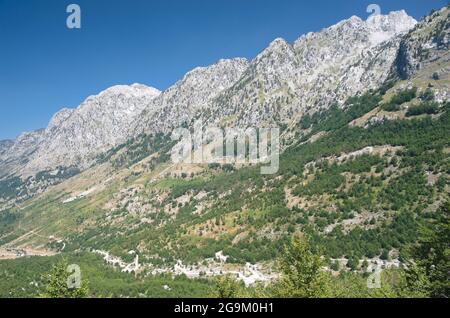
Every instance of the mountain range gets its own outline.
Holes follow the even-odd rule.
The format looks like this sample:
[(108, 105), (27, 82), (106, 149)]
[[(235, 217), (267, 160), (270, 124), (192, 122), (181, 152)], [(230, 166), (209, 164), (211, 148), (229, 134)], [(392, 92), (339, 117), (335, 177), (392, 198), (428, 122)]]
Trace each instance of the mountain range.
[[(144, 280), (166, 274), (198, 279), (231, 273), (248, 285), (277, 279), (275, 261), (291, 235), (299, 232), (308, 234), (313, 244), (321, 249), (328, 270), (337, 276), (340, 270), (361, 273), (377, 266), (401, 268), (411, 257), (410, 248), (416, 245), (421, 226), (442, 223), (445, 217), (440, 207), (449, 200), (450, 108), (450, 7), (444, 7), (417, 21), (402, 11), (361, 19), (355, 16), (319, 31), (303, 35), (291, 44), (279, 37), (252, 60), (241, 58), (222, 60), (210, 66), (196, 68), (163, 92), (141, 84), (115, 86), (88, 98), (75, 109), (64, 108), (53, 116), (46, 128), (23, 134), (13, 140), (0, 141), (0, 258), (22, 259), (22, 255), (66, 255), (115, 268)], [(261, 175), (258, 164), (172, 163), (169, 156), (174, 143), (170, 137), (174, 128), (191, 128), (198, 119), (218, 127), (279, 127), (281, 131), (280, 170), (274, 175)], [(19, 295), (38, 293), (26, 277), (14, 291)], [(158, 286), (157, 294), (172, 295), (169, 289)], [(124, 292), (123, 286), (114, 291), (117, 295), (137, 296)], [(114, 283), (98, 282), (110, 288)]]
[(59, 167), (76, 167), (85, 169), (95, 162), (96, 156), (142, 133), (168, 132), (184, 123), (189, 123), (200, 113), (204, 113), (214, 122), (240, 126), (257, 126), (272, 122), (288, 124), (295, 118), (307, 112), (329, 107), (334, 102), (342, 102), (348, 97), (377, 87), (387, 79), (399, 49), (401, 37), (416, 25), (416, 21), (402, 10), (385, 16), (372, 16), (366, 22), (355, 16), (316, 33), (308, 33), (291, 44), (280, 38), (275, 40), (251, 62), (241, 58), (229, 60), (222, 60), (211, 66), (197, 68), (189, 72), (179, 81), (163, 92), (139, 84), (115, 86), (87, 99), (76, 109), (63, 109), (54, 115), (46, 129), (23, 134), (12, 142), (3, 142), (0, 160), (0, 172), (28, 177), (42, 171), (54, 170)]

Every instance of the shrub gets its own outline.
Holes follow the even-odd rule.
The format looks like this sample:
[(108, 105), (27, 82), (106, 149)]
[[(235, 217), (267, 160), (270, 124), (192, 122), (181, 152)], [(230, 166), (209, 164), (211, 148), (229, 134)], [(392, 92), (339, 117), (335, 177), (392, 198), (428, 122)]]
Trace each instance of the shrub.
[(417, 96), (417, 89), (418, 88), (414, 87), (411, 89), (406, 89), (402, 91), (399, 92), (391, 98), (390, 102), (387, 103), (382, 106), (382, 109), (386, 111), (391, 112), (400, 110), (400, 105), (401, 105), (412, 100), (413, 99)]
[(438, 111), (438, 104), (434, 102), (422, 102), (421, 104), (414, 106), (410, 107), (405, 115), (409, 117), (411, 116), (415, 116), (423, 114), (436, 114)]
[(434, 101), (435, 97), (434, 93), (433, 92), (430, 88), (428, 88), (420, 95), (420, 99), (423, 101)]

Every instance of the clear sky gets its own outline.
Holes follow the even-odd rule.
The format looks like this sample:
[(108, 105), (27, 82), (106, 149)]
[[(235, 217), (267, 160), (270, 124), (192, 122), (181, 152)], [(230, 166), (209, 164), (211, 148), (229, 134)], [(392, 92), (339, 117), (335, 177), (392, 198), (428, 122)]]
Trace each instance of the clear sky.
[[(246, 0), (31, 0), (0, 0), (0, 139), (13, 138), (22, 132), (45, 127), (53, 113), (64, 107), (76, 107), (88, 96), (99, 92), (112, 85), (142, 83), (162, 90), (170, 86), (192, 68), (211, 64), (222, 58), (240, 57), (253, 58), (275, 38), (280, 36), (292, 42), (305, 32), (316, 31), (354, 15), (367, 19), (366, 7), (372, 3), (379, 4), (382, 15), (393, 10), (404, 9), (418, 20), (432, 9), (444, 7), (449, 2), (445, 0)], [(66, 7), (72, 3), (80, 4), (82, 28), (78, 30), (66, 28)]]

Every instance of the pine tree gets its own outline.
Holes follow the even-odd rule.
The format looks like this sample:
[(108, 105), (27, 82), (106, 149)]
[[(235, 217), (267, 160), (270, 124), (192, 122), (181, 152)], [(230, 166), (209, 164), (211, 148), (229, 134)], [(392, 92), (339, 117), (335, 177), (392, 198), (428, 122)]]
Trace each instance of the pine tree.
[(330, 279), (328, 273), (324, 272), (322, 268), (324, 264), (320, 256), (311, 249), (309, 238), (305, 236), (294, 236), (289, 244), (285, 246), (283, 253), (279, 262), (281, 276), (275, 287), (275, 297), (305, 298), (313, 298), (324, 297), (328, 296)]
[(449, 244), (450, 240), (450, 201), (448, 201), (442, 206), (441, 211), (443, 220), (436, 223), (423, 229), (418, 245), (413, 250), (413, 255), (414, 263), (409, 264), (409, 268), (406, 272), (406, 276), (409, 288), (415, 290), (420, 289), (428, 294), (432, 297), (443, 297), (448, 298), (450, 295), (450, 280), (449, 276), (450, 268), (450, 248)]
[(238, 298), (242, 296), (244, 289), (241, 283), (229, 275), (224, 275), (226, 276), (221, 276), (215, 279), (215, 284), (211, 292), (210, 291), (210, 296), (216, 298)]
[(82, 298), (87, 297), (88, 293), (88, 284), (86, 280), (81, 280), (81, 285), (78, 287), (72, 287), (70, 284), (70, 280), (72, 276), (72, 272), (68, 271), (69, 265), (67, 259), (63, 259), (57, 263), (53, 265), (52, 269), (46, 274), (43, 275), (43, 280), (46, 282), (45, 291), (42, 295), (42, 297), (47, 298)]

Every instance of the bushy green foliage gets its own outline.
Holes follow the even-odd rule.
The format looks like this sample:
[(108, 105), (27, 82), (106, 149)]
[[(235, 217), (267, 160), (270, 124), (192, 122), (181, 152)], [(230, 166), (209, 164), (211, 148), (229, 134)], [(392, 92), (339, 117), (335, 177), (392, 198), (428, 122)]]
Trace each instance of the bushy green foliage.
[(439, 107), (439, 105), (435, 102), (423, 102), (417, 105), (413, 106), (412, 106), (407, 110), (406, 116), (410, 117), (411, 116), (415, 116), (424, 114), (428, 114), (429, 115), (438, 113)]
[(435, 100), (435, 95), (431, 89), (429, 88), (428, 88), (423, 92), (421, 93), (420, 98), (422, 101), (427, 102), (431, 102)]
[(341, 175), (337, 173), (333, 174), (327, 174), (323, 173), (321, 174), (317, 174), (314, 180), (309, 183), (305, 186), (298, 186), (295, 190), (295, 195), (301, 196), (306, 195), (311, 196), (317, 194), (328, 193), (332, 192), (340, 186), (345, 182), (345, 178)]
[[(407, 270), (401, 269), (385, 269), (379, 272), (379, 286), (370, 286), (369, 281), (374, 279), (373, 272), (364, 273), (358, 272), (340, 272), (338, 276), (333, 276), (324, 270), (324, 263), (320, 253), (312, 248), (311, 244), (307, 237), (293, 236), (285, 246), (280, 256), (280, 277), (267, 286), (246, 287), (231, 276), (222, 277), (218, 278), (210, 296), (227, 298), (242, 297), (254, 297), (317, 298), (414, 298), (429, 296), (430, 278), (424, 269), (412, 263)], [(443, 282), (449, 281), (444, 278)], [(352, 265), (356, 269), (357, 265)]]
[(394, 104), (400, 105), (404, 103), (408, 102), (415, 98), (417, 95), (417, 89), (418, 88), (414, 87), (410, 89), (406, 89), (397, 93), (397, 94), (392, 97), (391, 102), (392, 103), (396, 103)]
[(413, 260), (410, 264), (406, 272), (410, 289), (415, 290), (419, 289), (427, 292), (429, 296), (447, 298), (450, 296), (450, 279), (449, 275), (450, 269), (450, 201), (448, 201), (440, 208), (440, 218), (439, 222), (427, 224), (421, 229), (421, 234), (418, 244), (414, 246), (412, 254)]
[[(212, 286), (210, 281), (203, 279), (192, 280), (185, 277), (173, 277), (169, 275), (162, 275), (146, 277), (141, 276), (135, 277), (127, 273), (123, 273), (119, 270), (106, 265), (103, 259), (92, 253), (67, 253), (61, 256), (19, 258), (14, 260), (0, 260), (0, 297), (40, 297), (45, 296), (49, 297), (54, 294), (46, 295), (49, 280), (55, 282), (51, 279), (52, 270), (56, 265), (64, 263), (64, 268), (68, 264), (76, 264), (80, 265), (82, 281), (88, 281), (88, 293), (84, 296), (97, 298), (110, 297), (206, 297)], [(61, 274), (53, 277), (61, 277), (71, 273), (62, 273), (63, 266), (59, 266), (57, 272)], [(57, 280), (56, 286), (64, 281)], [(163, 289), (166, 284), (170, 289)], [(65, 291), (64, 286), (60, 291)]]
[(171, 140), (169, 135), (165, 135), (161, 133), (156, 134), (142, 134), (129, 140), (125, 143), (111, 149), (97, 158), (98, 163), (101, 163), (111, 161), (114, 167), (118, 168), (124, 166), (129, 167), (147, 157), (155, 153), (159, 152), (159, 155), (150, 162), (153, 166), (159, 163), (165, 162), (171, 157), (168, 153), (175, 143)]
[(320, 254), (316, 254), (311, 248), (308, 237), (293, 236), (291, 241), (284, 249), (279, 261), (279, 266), (281, 274), (280, 280), (276, 282), (274, 288), (274, 297), (299, 298), (315, 298), (326, 297), (329, 292), (330, 276), (321, 270), (323, 263)]
[(54, 179), (67, 179), (76, 175), (80, 173), (80, 169), (75, 167), (70, 167), (66, 168), (62, 167), (59, 167), (56, 174), (52, 173), (49, 171), (42, 171), (37, 173), (35, 177), (36, 181), (44, 181)]
[(17, 220), (18, 219), (18, 215), (9, 211), (10, 210), (5, 210), (0, 213), (0, 233), (6, 233)]
[(389, 112), (396, 111), (400, 110), (400, 106), (405, 103), (410, 101), (415, 98), (416, 98), (417, 94), (417, 87), (412, 87), (414, 88), (402, 90), (392, 97), (390, 101), (382, 106), (382, 109)]
[(314, 113), (312, 116), (308, 115), (304, 116), (300, 122), (300, 126), (306, 127), (308, 128), (312, 126), (311, 135), (320, 131), (329, 131), (341, 128), (353, 120), (359, 117), (377, 107), (382, 97), (376, 93), (368, 93), (364, 95), (349, 98), (346, 102), (343, 108), (339, 108), (336, 104), (331, 106), (329, 109)]
[(228, 275), (224, 275), (214, 279), (214, 286), (211, 291), (209, 296), (215, 298), (239, 298), (245, 296), (245, 287), (242, 282), (239, 282), (234, 278)]
[(299, 121), (299, 125), (300, 129), (307, 129), (311, 127), (312, 123), (311, 116), (308, 114), (304, 114), (306, 115), (302, 116), (301, 120)]
[(68, 271), (69, 265), (68, 261), (66, 259), (62, 259), (57, 263), (53, 265), (51, 270), (46, 274), (44, 274), (45, 290), (41, 297), (48, 298), (86, 298), (89, 292), (87, 280), (80, 277), (81, 281), (79, 287), (73, 286), (76, 284), (71, 285), (70, 278), (71, 273)]
[(396, 82), (394, 80), (390, 80), (383, 83), (379, 89), (379, 94), (382, 96), (386, 94), (388, 90), (389, 90), (394, 87)]
[(11, 177), (13, 178), (9, 178), (1, 180), (0, 181), (0, 198), (8, 198), (13, 197), (18, 195), (20, 190), (18, 190), (23, 184), (23, 182), (20, 177)]

